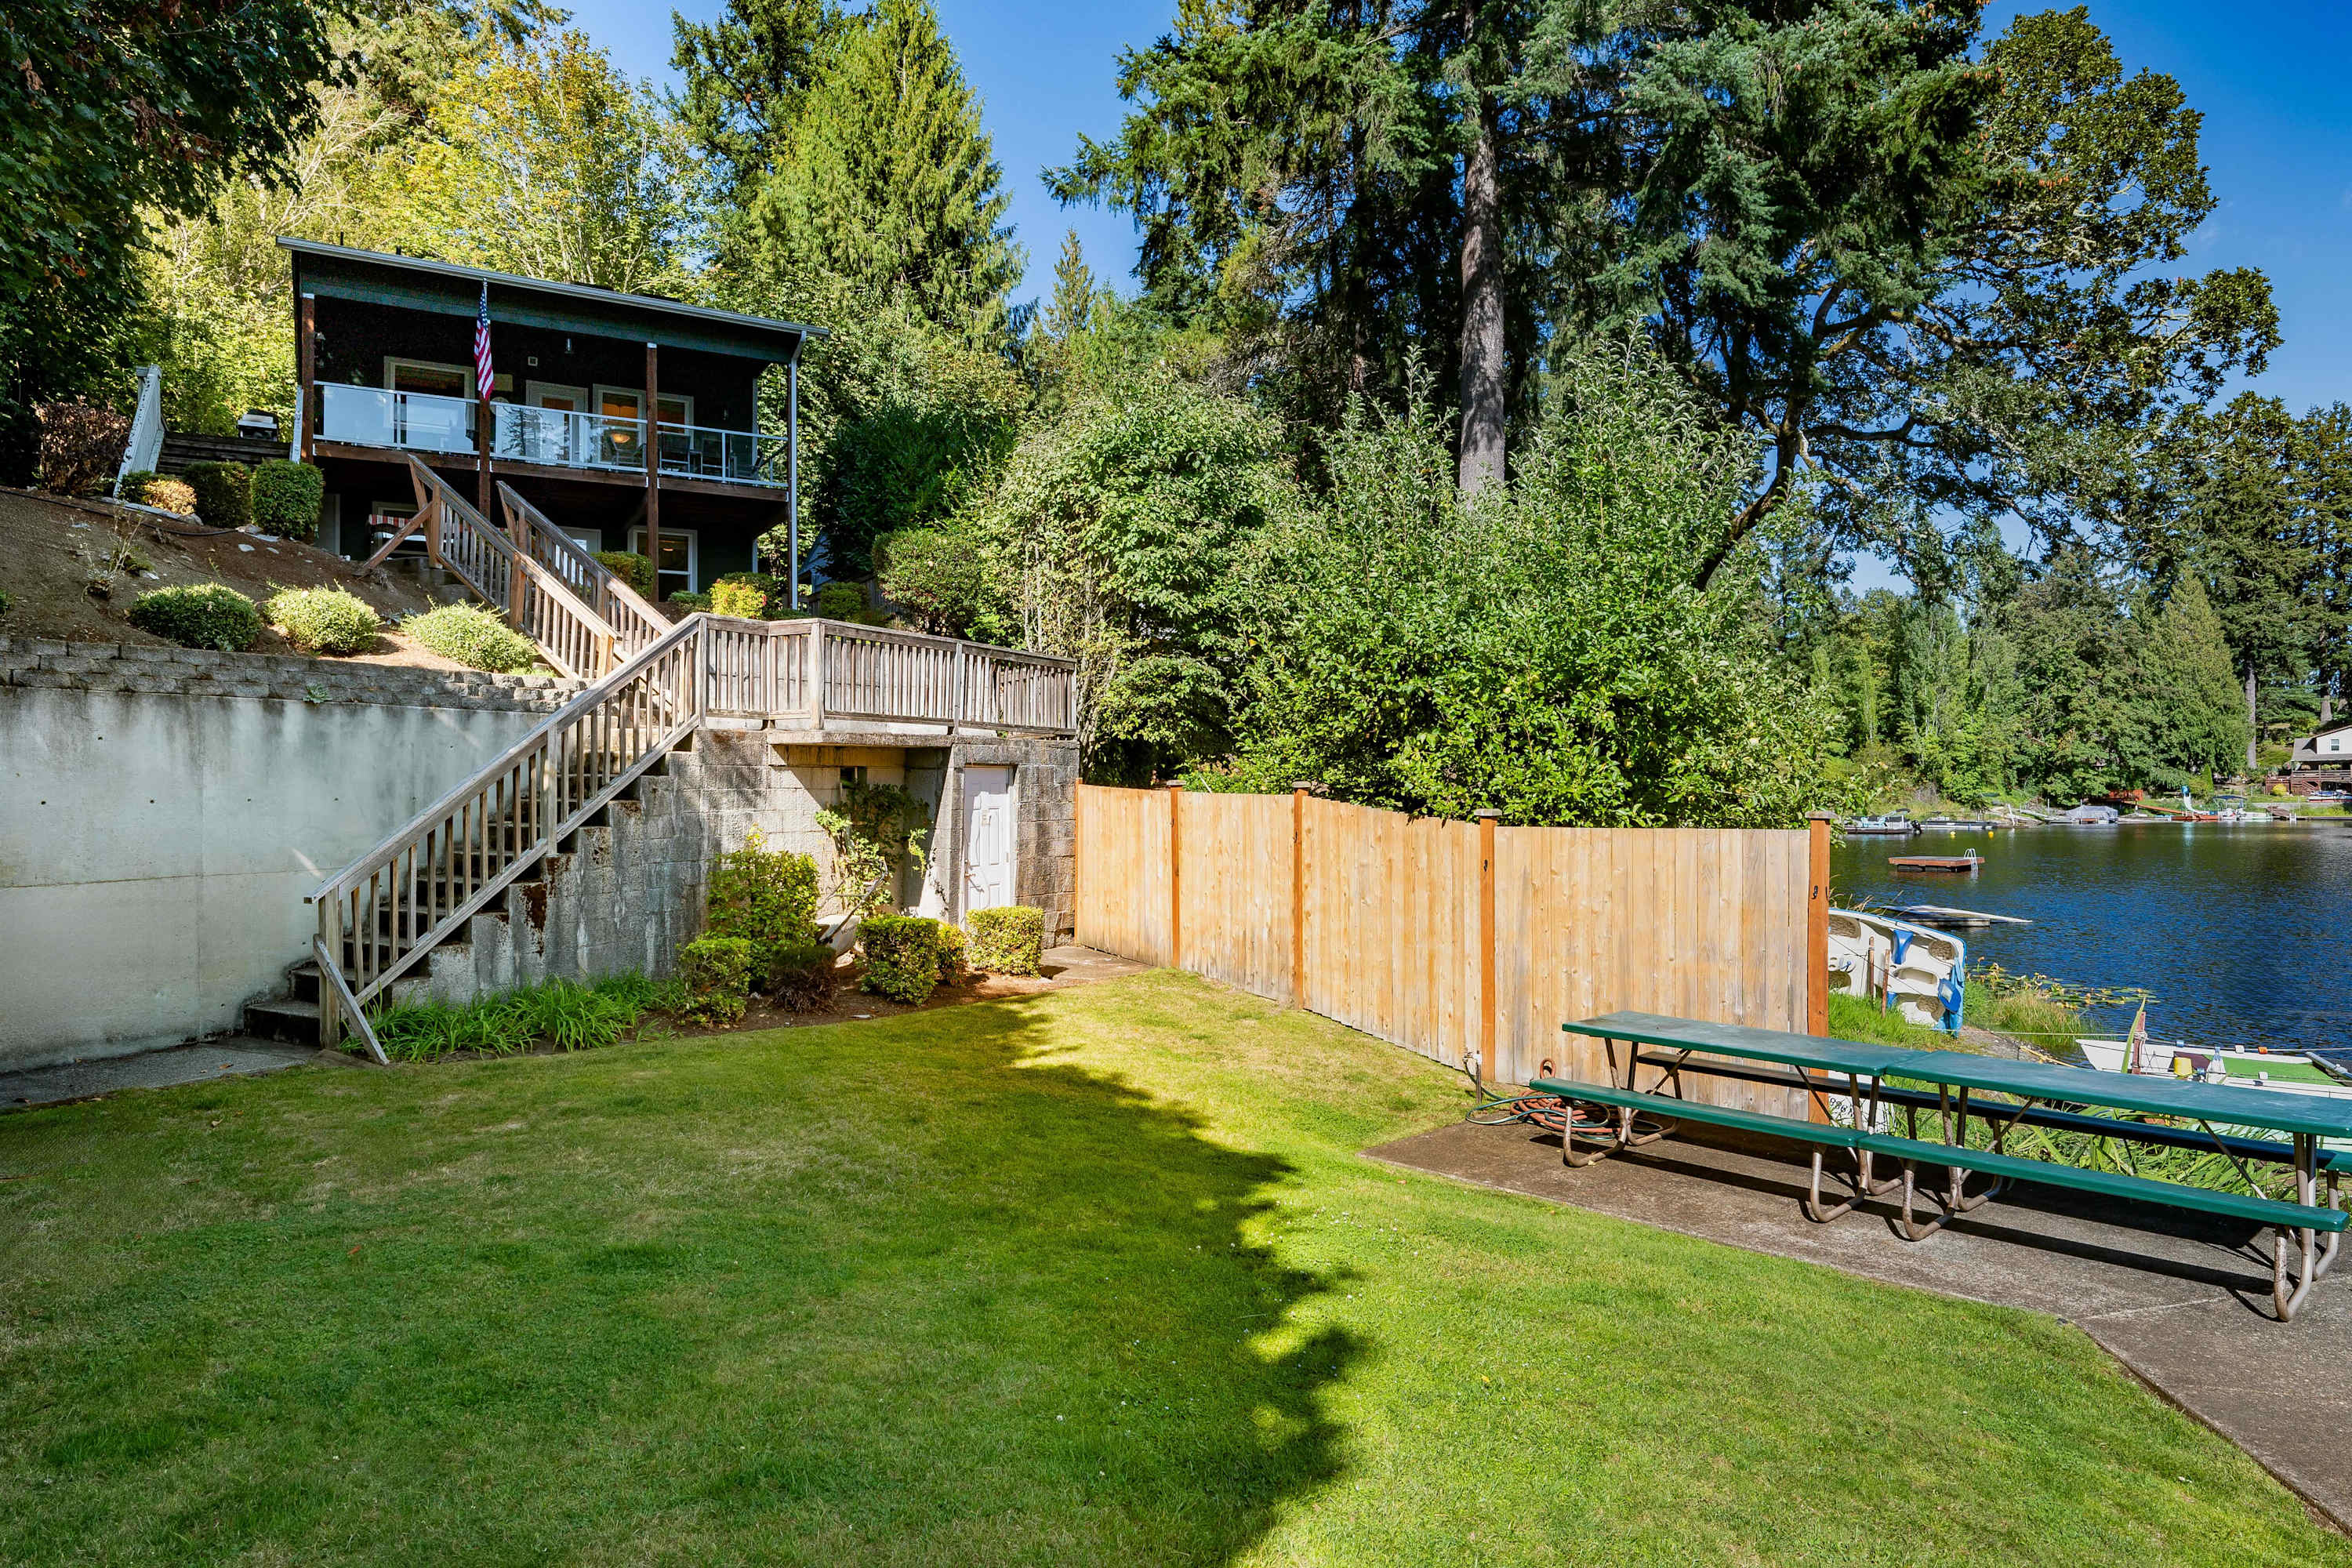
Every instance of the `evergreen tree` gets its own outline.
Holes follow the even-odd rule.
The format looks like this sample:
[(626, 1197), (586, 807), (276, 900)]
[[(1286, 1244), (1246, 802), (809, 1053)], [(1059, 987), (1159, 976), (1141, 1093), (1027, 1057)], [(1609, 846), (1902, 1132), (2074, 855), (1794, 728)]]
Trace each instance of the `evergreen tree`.
[(1074, 335), (1088, 327), (1093, 312), (1097, 290), (1095, 276), (1085, 260), (1076, 230), (1068, 229), (1056, 264), (1054, 288), (1037, 325), (1045, 341), (1058, 345), (1066, 344)]
[[(740, 174), (753, 132), (721, 132), (739, 196), (749, 197), (740, 262), (754, 286), (790, 288), (812, 279), (829, 280), (852, 309), (899, 305), (951, 337), (976, 343), (1002, 341), (1009, 327), (1008, 300), (1024, 262), (1003, 220), (1011, 204), (980, 110), (928, 0), (880, 0), (871, 12), (845, 16), (819, 28), (812, 48), (815, 73), (791, 101), (789, 121), (762, 131), (774, 145), (754, 184), (746, 189)], [(688, 101), (714, 98), (713, 82), (689, 75)]]

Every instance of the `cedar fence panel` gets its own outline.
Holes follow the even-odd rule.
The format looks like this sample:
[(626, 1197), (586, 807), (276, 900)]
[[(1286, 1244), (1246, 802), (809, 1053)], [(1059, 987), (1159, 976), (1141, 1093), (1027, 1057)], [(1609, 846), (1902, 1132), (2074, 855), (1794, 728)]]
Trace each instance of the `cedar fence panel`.
[(1288, 1003), (1292, 990), (1293, 804), (1289, 797), (1190, 793), (1181, 795), (1179, 835), (1183, 911), (1181, 960), (1183, 967), (1263, 996)]
[[(1561, 1033), (1560, 1022), (1629, 1009), (1801, 1033), (1820, 1027), (1807, 975), (1810, 926), (1826, 912), (1811, 842), (1804, 830), (1493, 828), (1493, 984), (1483, 984), (1481, 827), (1322, 800), (1079, 786), (1077, 941), (1144, 962), (1180, 964), (1242, 989), (1310, 1010), (1454, 1067), (1478, 1057), (1489, 1008), (1496, 1036), (1487, 1077), (1524, 1084), (1549, 1060), (1560, 1075), (1597, 1081), (1606, 1070), (1601, 1045)], [(1804, 1097), (1792, 1091), (1694, 1074), (1685, 1091), (1722, 1104), (1803, 1117)]]
[(1158, 965), (1170, 963), (1170, 806), (1166, 792), (1112, 789), (1080, 784), (1076, 803), (1077, 883), (1076, 937), (1079, 943)]

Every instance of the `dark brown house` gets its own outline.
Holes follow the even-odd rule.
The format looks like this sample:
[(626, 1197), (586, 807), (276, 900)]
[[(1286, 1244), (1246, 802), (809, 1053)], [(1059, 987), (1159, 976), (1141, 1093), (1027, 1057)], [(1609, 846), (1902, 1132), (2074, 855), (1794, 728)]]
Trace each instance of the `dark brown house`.
[[(299, 382), (298, 454), (322, 469), (327, 497), (320, 542), (359, 558), (416, 505), (405, 459), (415, 454), (493, 516), (493, 482), (506, 482), (591, 549), (656, 552), (661, 595), (704, 590), (720, 574), (754, 568), (797, 575), (797, 363), (803, 341), (823, 330), (638, 295), (282, 237), (291, 256)], [(486, 288), (495, 382), (486, 412), (478, 400), (473, 341)], [(758, 403), (760, 376), (782, 366), (785, 416), (782, 430), (762, 429)], [(783, 525), (793, 559), (754, 557), (758, 537)]]

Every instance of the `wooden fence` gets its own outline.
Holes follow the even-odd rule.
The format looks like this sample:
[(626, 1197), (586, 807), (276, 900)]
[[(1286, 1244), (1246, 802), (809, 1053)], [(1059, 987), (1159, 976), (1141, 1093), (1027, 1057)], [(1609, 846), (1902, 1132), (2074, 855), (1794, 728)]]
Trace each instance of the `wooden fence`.
[[(1624, 1008), (1815, 1034), (1826, 1026), (1827, 822), (1799, 831), (1508, 827), (1424, 818), (1320, 800), (1303, 790), (1284, 797), (1079, 786), (1077, 808), (1077, 942), (1136, 959), (1189, 969), (1267, 998), (1303, 1007), (1454, 1067), (1475, 1058), (1488, 1080), (1522, 1084), (1546, 1069), (1593, 1080), (1604, 1072), (1601, 1045), (1561, 1033), (1560, 1023)], [(1693, 1077), (1689, 1090), (1720, 1102), (1802, 1117), (1801, 1096), (1738, 1080)]]

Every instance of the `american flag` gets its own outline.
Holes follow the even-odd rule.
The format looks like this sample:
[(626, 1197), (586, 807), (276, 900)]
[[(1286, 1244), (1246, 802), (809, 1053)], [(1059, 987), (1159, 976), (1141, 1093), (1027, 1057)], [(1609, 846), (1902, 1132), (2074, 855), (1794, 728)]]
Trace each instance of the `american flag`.
[(482, 285), (474, 341), (474, 354), (478, 399), (487, 402), (491, 395), (494, 384), (487, 282)]

